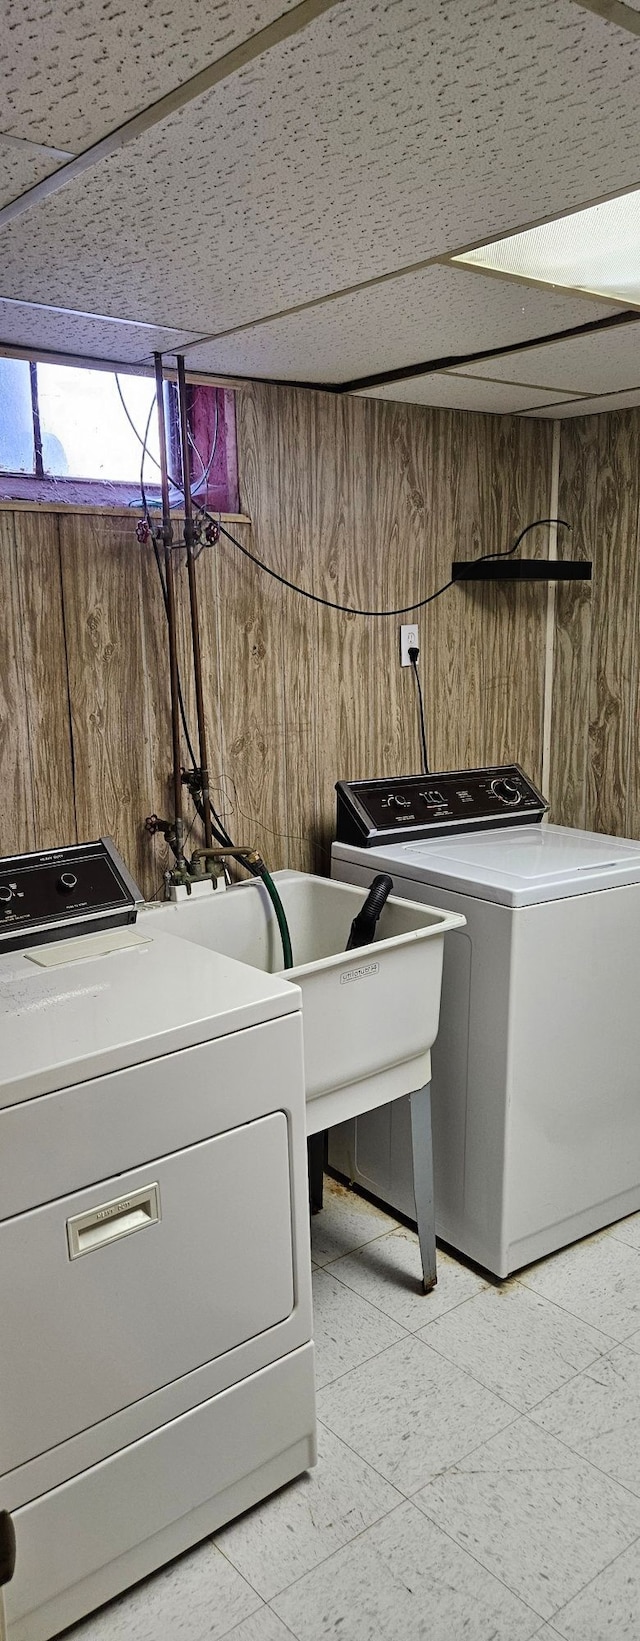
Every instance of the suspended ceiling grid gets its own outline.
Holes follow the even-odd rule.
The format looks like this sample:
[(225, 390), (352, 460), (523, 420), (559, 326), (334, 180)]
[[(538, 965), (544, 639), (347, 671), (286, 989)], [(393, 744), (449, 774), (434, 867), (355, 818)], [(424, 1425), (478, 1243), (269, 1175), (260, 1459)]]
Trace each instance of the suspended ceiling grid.
[(297, 0), (197, 0), (125, 0), (87, 0), (62, 5), (51, 0), (4, 0), (2, 24), (3, 68), (3, 132), (77, 154), (208, 66), (212, 61), (295, 7)]
[[(148, 360), (155, 346), (185, 348), (193, 369), (330, 383), (540, 337), (611, 314), (616, 306), (518, 285), (466, 270), (426, 266), (464, 246), (639, 182), (640, 134), (637, 118), (640, 39), (570, 0), (520, 0), (512, 7), (488, 0), (338, 0), (324, 14), (69, 181), (56, 160), (55, 192), (0, 228), (0, 293), (15, 304), (0, 309), (0, 341), (130, 362)], [(285, 12), (305, 10), (290, 3), (171, 4), (152, 0), (118, 9), (118, 0), (77, 0), (62, 10), (47, 0), (33, 0), (26, 10), (13, 5), (5, 127), (11, 135), (80, 151)], [(484, 379), (481, 371), (455, 391), (477, 400)], [(552, 403), (560, 389), (516, 378)], [(415, 379), (394, 394), (419, 400), (426, 390)], [(174, 334), (163, 342), (137, 329), (141, 322)], [(498, 408), (488, 373), (483, 392)]]
[(11, 302), (0, 298), (0, 335), (7, 346), (32, 348), (34, 352), (50, 351), (61, 354), (109, 360), (135, 365), (155, 351), (171, 353), (182, 349), (195, 339), (193, 333), (100, 319), (87, 315)]
[(366, 390), (365, 396), (437, 407), (482, 411), (500, 414), (521, 414), (529, 410), (538, 414), (547, 409), (553, 414), (566, 397), (563, 393), (500, 382), (462, 378), (448, 372), (432, 372), (417, 378)]
[(381, 371), (408, 366), (421, 358), (441, 359), (504, 346), (581, 325), (611, 314), (610, 304), (586, 304), (582, 298), (542, 291), (504, 280), (470, 277), (465, 270), (433, 264), (421, 270), (223, 338), (187, 348), (187, 359), (192, 369), (242, 375), (249, 352), (252, 373), (261, 376), (339, 383), (363, 376), (371, 369), (371, 337), (376, 336), (375, 368)]
[[(595, 405), (602, 409), (625, 408), (640, 401), (640, 324), (636, 318), (612, 328), (539, 346), (532, 346), (460, 365), (444, 373), (428, 373), (405, 383), (384, 384), (369, 391), (377, 397), (412, 400), (427, 404), (442, 402), (460, 408), (490, 408), (526, 412), (538, 407), (541, 415), (591, 414)], [(478, 404), (486, 389), (487, 405)]]

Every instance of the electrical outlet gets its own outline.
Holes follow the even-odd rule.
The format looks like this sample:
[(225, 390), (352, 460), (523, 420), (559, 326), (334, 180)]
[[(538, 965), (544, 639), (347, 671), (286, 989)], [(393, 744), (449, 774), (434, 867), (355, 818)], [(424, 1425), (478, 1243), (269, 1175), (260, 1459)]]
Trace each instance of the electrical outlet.
[(414, 648), (419, 648), (419, 636), (417, 624), (400, 625), (400, 654), (401, 664), (403, 667), (410, 666), (409, 649)]

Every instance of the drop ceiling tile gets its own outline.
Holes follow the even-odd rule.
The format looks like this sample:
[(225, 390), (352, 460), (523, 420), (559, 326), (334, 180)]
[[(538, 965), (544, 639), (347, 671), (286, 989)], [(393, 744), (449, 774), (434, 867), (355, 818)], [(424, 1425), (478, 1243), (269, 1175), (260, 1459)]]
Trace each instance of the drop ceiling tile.
[(63, 6), (50, 0), (6, 0), (3, 9), (3, 129), (15, 135), (75, 151), (82, 150), (295, 6), (298, 0), (206, 0), (182, 0), (176, 5), (163, 0), (67, 0)]
[(627, 324), (555, 343), (533, 348), (458, 367), (461, 373), (500, 381), (525, 383), (564, 391), (567, 396), (581, 394), (590, 396), (627, 389), (640, 381), (640, 321), (632, 320)]
[(94, 316), (29, 305), (0, 299), (0, 347), (23, 347), (34, 352), (52, 352), (129, 364), (149, 362), (154, 351), (173, 352), (194, 338), (192, 334), (160, 329), (143, 325), (120, 323)]
[(2, 294), (213, 334), (516, 226), (636, 181), (640, 171), (640, 123), (636, 117), (640, 40), (565, 0), (454, 0), (345, 0), (310, 26), (64, 187), (4, 227), (0, 237)]
[(437, 407), (487, 412), (495, 414), (517, 414), (527, 410), (534, 410), (540, 405), (564, 401), (562, 394), (544, 393), (529, 387), (517, 387), (511, 384), (477, 380), (447, 373), (430, 373), (420, 377), (359, 391), (359, 396), (373, 397), (398, 402), (407, 402)]
[(595, 307), (583, 299), (548, 293), (489, 277), (482, 278), (463, 269), (433, 265), (420, 271), (191, 349), (187, 357), (191, 368), (218, 373), (335, 383), (426, 360), (442, 359), (570, 328), (611, 312), (608, 306)]
[(59, 168), (60, 161), (42, 154), (25, 145), (24, 150), (4, 140), (0, 133), (0, 208), (11, 201)]
[(640, 406), (640, 383), (636, 388), (614, 394), (568, 401), (555, 409), (546, 409), (532, 412), (540, 416), (562, 417), (562, 418), (597, 414)]

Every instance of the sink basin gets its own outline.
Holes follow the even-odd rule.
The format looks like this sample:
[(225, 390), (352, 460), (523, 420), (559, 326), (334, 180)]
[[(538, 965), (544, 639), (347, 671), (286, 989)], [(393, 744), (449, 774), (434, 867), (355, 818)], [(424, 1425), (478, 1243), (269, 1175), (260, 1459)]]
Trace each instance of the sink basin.
[(430, 1080), (430, 1050), (438, 1031), (444, 934), (465, 924), (462, 916), (390, 896), (379, 919), (375, 942), (351, 952), (344, 951), (352, 921), (366, 897), (361, 887), (289, 870), (273, 874), (290, 927), (294, 967), (283, 972), (280, 936), (270, 899), (259, 880), (244, 881), (225, 891), (208, 887), (178, 901), (147, 906), (139, 918), (150, 925), (297, 983), (303, 992), (303, 1023), (308, 1133), (313, 1133), (417, 1089)]

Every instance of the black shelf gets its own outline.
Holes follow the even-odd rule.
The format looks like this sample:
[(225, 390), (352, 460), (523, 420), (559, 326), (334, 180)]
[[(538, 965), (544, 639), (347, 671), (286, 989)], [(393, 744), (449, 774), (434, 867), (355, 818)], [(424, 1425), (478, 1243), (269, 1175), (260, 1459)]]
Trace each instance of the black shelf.
[(551, 582), (592, 580), (592, 562), (576, 560), (510, 559), (505, 556), (504, 563), (500, 559), (452, 562), (452, 581), (503, 581), (507, 580)]

